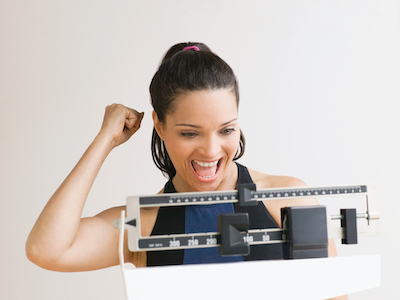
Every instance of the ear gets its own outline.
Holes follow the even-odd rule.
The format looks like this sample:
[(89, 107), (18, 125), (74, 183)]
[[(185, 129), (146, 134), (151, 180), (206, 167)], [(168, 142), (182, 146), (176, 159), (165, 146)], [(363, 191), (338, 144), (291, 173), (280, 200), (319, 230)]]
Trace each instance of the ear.
[(157, 115), (155, 111), (153, 109), (152, 116), (154, 124), (154, 127), (157, 133), (161, 139), (162, 141), (164, 138), (164, 133), (163, 135), (164, 130), (163, 125), (159, 120)]

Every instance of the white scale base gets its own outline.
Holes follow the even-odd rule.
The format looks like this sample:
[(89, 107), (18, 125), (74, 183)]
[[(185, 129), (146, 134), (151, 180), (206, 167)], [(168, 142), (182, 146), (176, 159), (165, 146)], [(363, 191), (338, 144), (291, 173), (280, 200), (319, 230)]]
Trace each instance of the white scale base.
[[(131, 264), (125, 264), (123, 256), (123, 240), (124, 230), (122, 225), (120, 233), (120, 259), (127, 300), (170, 299), (176, 300), (185, 299), (195, 300), (215, 299), (325, 299), (356, 292), (380, 286), (381, 270), (381, 255), (371, 255), (309, 259), (270, 261), (256, 261), (233, 263), (171, 266), (142, 268), (136, 268)], [(124, 211), (120, 218), (124, 222)]]

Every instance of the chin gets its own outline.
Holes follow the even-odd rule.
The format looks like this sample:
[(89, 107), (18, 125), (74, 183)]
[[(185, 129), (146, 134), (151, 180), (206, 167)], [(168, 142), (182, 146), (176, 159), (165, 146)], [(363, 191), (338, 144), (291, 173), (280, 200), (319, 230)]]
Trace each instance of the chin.
[(216, 183), (206, 183), (196, 184), (195, 186), (191, 186), (194, 192), (201, 192), (214, 191), (218, 188), (220, 184), (215, 182)]

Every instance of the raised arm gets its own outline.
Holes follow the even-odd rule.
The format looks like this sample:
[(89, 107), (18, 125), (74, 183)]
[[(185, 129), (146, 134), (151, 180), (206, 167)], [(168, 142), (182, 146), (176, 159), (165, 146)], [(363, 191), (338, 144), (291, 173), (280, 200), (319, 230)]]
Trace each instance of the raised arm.
[(117, 242), (119, 233), (112, 227), (112, 218), (118, 218), (122, 208), (114, 208), (106, 211), (94, 217), (81, 219), (82, 212), (89, 192), (98, 173), (104, 161), (113, 148), (125, 142), (139, 129), (143, 114), (119, 104), (114, 104), (106, 108), (103, 124), (100, 131), (74, 168), (50, 199), (35, 224), (26, 242), (26, 252), (28, 259), (43, 268), (60, 271), (77, 271), (98, 269), (118, 264)]

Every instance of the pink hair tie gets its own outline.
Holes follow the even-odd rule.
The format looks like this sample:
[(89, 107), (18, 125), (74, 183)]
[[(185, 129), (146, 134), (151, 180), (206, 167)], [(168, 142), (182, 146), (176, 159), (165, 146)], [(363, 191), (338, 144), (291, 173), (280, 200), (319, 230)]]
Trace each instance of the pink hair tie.
[(189, 46), (184, 48), (183, 47), (182, 51), (189, 50), (201, 51), (200, 50), (197, 46)]

